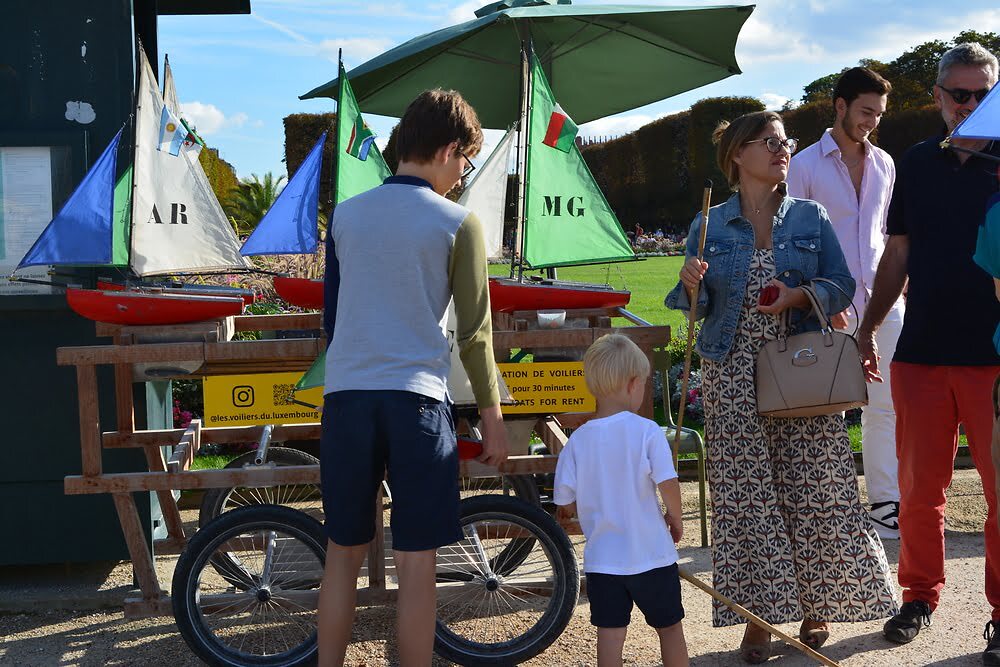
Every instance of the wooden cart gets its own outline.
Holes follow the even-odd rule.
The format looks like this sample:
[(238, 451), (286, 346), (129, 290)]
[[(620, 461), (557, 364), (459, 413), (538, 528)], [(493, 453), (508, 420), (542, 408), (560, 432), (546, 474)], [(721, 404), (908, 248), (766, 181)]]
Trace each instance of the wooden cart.
[[(305, 371), (325, 345), (325, 339), (226, 341), (226, 326), (235, 331), (322, 330), (321, 314), (242, 316), (228, 320), (170, 327), (125, 327), (97, 324), (97, 335), (113, 338), (110, 345), (58, 348), (57, 364), (77, 367), (82, 474), (65, 477), (66, 494), (112, 493), (141, 594), (124, 600), (126, 617), (172, 615), (171, 601), (155, 574), (153, 554), (179, 554), (188, 543), (173, 490), (319, 483), (319, 466), (299, 466), (193, 471), (188, 468), (202, 444), (257, 441), (264, 427), (252, 426), (203, 428), (196, 420), (186, 429), (136, 430), (132, 397), (135, 367), (144, 364), (168, 368), (196, 367), (186, 378), (261, 372)], [(534, 313), (495, 314), (494, 346), (498, 361), (508, 360), (511, 350), (544, 347), (587, 348), (597, 337), (613, 331), (629, 335), (652, 360), (653, 349), (668, 343), (669, 326), (652, 326), (620, 308), (568, 312), (567, 317), (587, 317), (591, 326), (585, 329), (527, 330), (527, 323)], [(512, 456), (497, 471), (476, 462), (462, 462), (462, 476), (553, 473), (558, 452), (567, 439), (562, 429), (577, 427), (593, 414), (537, 414), (535, 428), (552, 453), (545, 456)], [(358, 604), (374, 604), (391, 600), (396, 594), (386, 583), (384, 531), (378, 529), (369, 551), (368, 586), (358, 591)], [(156, 491), (163, 514), (168, 537), (154, 541), (151, 552), (132, 493)], [(101, 431), (96, 366), (114, 366), (117, 421), (115, 430)], [(130, 473), (104, 473), (102, 466), (103, 448), (143, 448), (149, 470)], [(276, 425), (271, 436), (275, 441), (319, 439), (320, 424)], [(653, 417), (651, 381), (640, 414)], [(611, 317), (624, 317), (637, 326), (611, 328)], [(186, 342), (142, 342), (165, 336), (190, 339)], [(579, 533), (579, 525), (563, 524), (567, 531)], [(162, 447), (172, 447), (170, 458), (164, 458)]]

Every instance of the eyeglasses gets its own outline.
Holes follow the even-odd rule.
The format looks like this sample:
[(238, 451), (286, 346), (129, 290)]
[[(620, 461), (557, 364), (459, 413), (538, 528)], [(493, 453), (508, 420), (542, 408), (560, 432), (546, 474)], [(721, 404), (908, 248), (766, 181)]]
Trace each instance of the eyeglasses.
[(469, 157), (461, 150), (457, 150), (458, 154), (464, 158), (466, 162), (466, 166), (463, 170), (462, 174), (462, 178), (468, 177), (476, 168)]
[(990, 92), (990, 88), (984, 88), (973, 91), (959, 88), (953, 89), (948, 89), (938, 85), (940, 89), (949, 94), (956, 104), (960, 105), (965, 104), (974, 96), (977, 102), (981, 102), (986, 96)]
[(797, 150), (797, 140), (792, 138), (781, 139), (777, 137), (773, 136), (767, 138), (752, 140), (745, 143), (748, 144), (764, 142), (768, 151), (777, 155), (784, 147), (791, 155)]

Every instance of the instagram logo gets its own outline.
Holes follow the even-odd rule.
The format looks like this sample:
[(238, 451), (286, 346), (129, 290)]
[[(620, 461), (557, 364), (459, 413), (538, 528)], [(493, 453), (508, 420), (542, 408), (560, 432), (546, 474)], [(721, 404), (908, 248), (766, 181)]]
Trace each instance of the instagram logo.
[(235, 407), (249, 407), (253, 405), (255, 400), (253, 386), (241, 385), (233, 388), (232, 393), (232, 402)]

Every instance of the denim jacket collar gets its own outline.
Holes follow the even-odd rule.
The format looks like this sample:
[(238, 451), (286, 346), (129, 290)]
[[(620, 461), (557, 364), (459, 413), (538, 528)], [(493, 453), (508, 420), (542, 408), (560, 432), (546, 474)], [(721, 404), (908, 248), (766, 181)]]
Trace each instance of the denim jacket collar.
[[(741, 207), (740, 193), (737, 191), (726, 201), (721, 212), (723, 219), (727, 225), (740, 220), (745, 220)], [(775, 222), (783, 221), (794, 200), (787, 195), (787, 183), (783, 182), (778, 184), (778, 189), (782, 196), (782, 200), (775, 216)]]

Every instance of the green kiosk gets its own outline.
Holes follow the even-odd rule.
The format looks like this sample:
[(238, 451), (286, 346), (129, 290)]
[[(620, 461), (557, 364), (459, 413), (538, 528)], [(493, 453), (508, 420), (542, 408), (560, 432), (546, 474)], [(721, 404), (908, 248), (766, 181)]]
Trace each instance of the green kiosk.
[[(0, 27), (0, 336), (0, 429), (5, 435), (0, 451), (0, 532), (5, 536), (0, 565), (88, 562), (129, 558), (112, 498), (107, 494), (67, 496), (63, 494), (63, 477), (81, 473), (77, 387), (74, 368), (56, 366), (56, 347), (109, 344), (95, 335), (95, 324), (69, 311), (60, 288), (38, 283), (9, 282), (6, 278), (129, 116), (135, 87), (135, 42), (140, 38), (154, 68), (159, 60), (156, 35), (158, 15), (249, 14), (251, 0), (55, 0), (43, 3), (7, 3)], [(137, 428), (172, 428), (169, 382), (133, 384)], [(146, 470), (145, 458), (139, 450), (104, 450), (104, 471)], [(154, 494), (137, 494), (140, 516), (151, 541), (162, 529)], [(81, 269), (49, 275), (42, 269), (43, 282), (94, 284), (95, 270)], [(114, 400), (101, 400), (102, 430), (113, 430), (116, 420)], [(113, 397), (113, 373), (108, 366), (99, 368), (98, 385), (102, 396)]]

